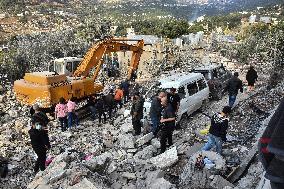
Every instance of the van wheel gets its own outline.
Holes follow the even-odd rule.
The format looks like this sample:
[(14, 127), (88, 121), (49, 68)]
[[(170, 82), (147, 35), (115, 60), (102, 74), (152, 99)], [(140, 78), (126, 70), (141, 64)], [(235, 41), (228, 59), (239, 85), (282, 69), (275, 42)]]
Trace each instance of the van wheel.
[(188, 117), (187, 113), (184, 113), (181, 118), (179, 122), (180, 123), (178, 123), (176, 128), (179, 129), (183, 129), (187, 128), (188, 118)]

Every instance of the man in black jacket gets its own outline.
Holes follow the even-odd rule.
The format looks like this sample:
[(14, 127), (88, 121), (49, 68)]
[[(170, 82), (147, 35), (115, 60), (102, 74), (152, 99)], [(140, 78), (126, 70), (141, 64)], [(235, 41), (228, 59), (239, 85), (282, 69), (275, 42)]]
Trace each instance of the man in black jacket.
[(104, 98), (105, 104), (106, 108), (105, 106), (107, 113), (108, 111), (109, 119), (113, 118), (112, 117), (112, 113), (115, 106), (115, 102), (113, 92), (113, 90), (110, 90), (109, 94), (107, 94)]
[(38, 172), (39, 168), (42, 171), (46, 170), (45, 169), (46, 154), (48, 149), (50, 149), (50, 145), (49, 140), (48, 133), (45, 129), (43, 120), (38, 117), (34, 117), (32, 120), (32, 128), (30, 129), (28, 133), (29, 133), (31, 141), (31, 144), (33, 149), (37, 155), (37, 161), (36, 161), (34, 169), (35, 173)]
[(161, 100), (162, 98), (166, 96), (165, 92), (160, 92), (158, 96), (155, 96), (152, 100), (150, 110), (150, 116), (152, 123), (152, 127), (151, 132), (155, 135), (157, 134), (157, 130), (160, 122), (162, 109)]
[(259, 141), (259, 157), (266, 171), (265, 177), (270, 180), (271, 186), (272, 189), (283, 189), (284, 187), (284, 130), (284, 97), (274, 114), (269, 121), (268, 125)]
[(234, 104), (239, 90), (240, 90), (241, 93), (243, 93), (243, 86), (242, 81), (237, 77), (239, 76), (238, 72), (235, 72), (233, 77), (229, 80), (224, 90), (224, 91), (228, 91), (229, 99), (229, 106), (232, 108)]
[(160, 141), (161, 145), (161, 153), (165, 152), (166, 148), (166, 146), (167, 140), (170, 147), (173, 144), (172, 139), (172, 135), (175, 128), (175, 111), (171, 104), (169, 103), (168, 102), (166, 97), (164, 97), (161, 99), (161, 103), (163, 107), (163, 108), (161, 116), (162, 116), (160, 121), (161, 125), (161, 137)]
[(255, 71), (253, 66), (250, 66), (250, 68), (247, 73), (246, 75), (246, 79), (248, 83), (248, 90), (249, 92), (253, 90), (254, 89), (254, 85), (258, 77), (257, 72)]
[(226, 141), (226, 137), (228, 126), (228, 120), (227, 116), (231, 110), (232, 109), (228, 106), (225, 106), (220, 114), (219, 112), (213, 115), (211, 119), (211, 125), (209, 131), (208, 141), (202, 149), (203, 150), (207, 151), (211, 149), (212, 147), (216, 146), (216, 149), (217, 153), (222, 154), (222, 145), (223, 141)]
[(132, 122), (133, 127), (135, 132), (135, 135), (140, 135), (141, 131), (142, 123), (141, 125), (141, 120), (143, 117), (143, 108), (144, 100), (140, 96), (139, 92), (135, 92), (133, 98), (133, 104), (131, 108)]

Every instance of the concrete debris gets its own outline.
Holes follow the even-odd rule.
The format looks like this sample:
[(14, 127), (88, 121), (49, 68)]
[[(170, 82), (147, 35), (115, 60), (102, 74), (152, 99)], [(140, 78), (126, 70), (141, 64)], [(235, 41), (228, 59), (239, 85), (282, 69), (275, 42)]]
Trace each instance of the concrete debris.
[(232, 188), (234, 187), (234, 185), (219, 175), (215, 175), (213, 180), (210, 184), (211, 187), (215, 189), (222, 189), (228, 186)]
[[(16, 188), (41, 189), (63, 188), (70, 189), (80, 188), (87, 189), (106, 188), (123, 189), (129, 188), (154, 189), (162, 188), (167, 189), (179, 188), (183, 189), (194, 188), (234, 188), (234, 186), (225, 179), (231, 172), (239, 167), (243, 167), (240, 176), (236, 176), (236, 180), (241, 179), (236, 184), (235, 189), (255, 189), (261, 179), (263, 168), (259, 162), (250, 162), (245, 165), (251, 157), (250, 153), (258, 137), (259, 129), (265, 123), (261, 123), (278, 104), (283, 95), (283, 83), (274, 89), (267, 91), (264, 84), (256, 87), (256, 91), (251, 94), (239, 94), (237, 98), (237, 104), (230, 116), (230, 127), (228, 131), (228, 141), (223, 144), (223, 158), (214, 152), (199, 152), (205, 141), (195, 132), (207, 127), (210, 123), (210, 119), (199, 112), (187, 117), (180, 130), (174, 132), (173, 145), (165, 152), (159, 155), (160, 143), (159, 138), (153, 138), (152, 132), (147, 134), (149, 128), (143, 128), (144, 135), (132, 136), (133, 128), (129, 111), (131, 103), (127, 104), (114, 115), (113, 120), (108, 120), (106, 124), (99, 125), (97, 120), (93, 121), (87, 118), (80, 121), (80, 129), (73, 129), (67, 132), (61, 132), (58, 121), (51, 118), (49, 126), (49, 135), (52, 148), (47, 154), (56, 157), (45, 170), (34, 175), (33, 168), (36, 157), (31, 147), (28, 133), (29, 127), (29, 107), (19, 105), (15, 99), (12, 91), (5, 86), (7, 92), (0, 95), (0, 157), (7, 157), (8, 176), (0, 180), (1, 187), (8, 189)], [(200, 153), (208, 157), (216, 165), (210, 169), (197, 170), (194, 166), (194, 161)], [(201, 111), (210, 115), (220, 110), (222, 106), (227, 105), (228, 99), (225, 95), (222, 100), (209, 102)], [(169, 74), (165, 72), (158, 74), (158, 70), (151, 68), (148, 76), (143, 77), (139, 84), (139, 91), (147, 91), (155, 78), (150, 73), (158, 75)], [(176, 61), (175, 65), (164, 65), (166, 69), (182, 70), (181, 69), (189, 70), (195, 67), (189, 63), (201, 63), (197, 61)], [(231, 66), (232, 71), (238, 68)]]
[(149, 189), (175, 189), (174, 185), (172, 184), (168, 181), (163, 178), (159, 178), (155, 180), (154, 180), (152, 184), (147, 188)]
[(67, 188), (68, 189), (97, 189), (88, 179), (84, 178), (82, 181), (74, 185)]
[(137, 139), (135, 143), (137, 147), (139, 147), (150, 141), (153, 137), (154, 136), (152, 132), (149, 133), (138, 139)]
[(172, 148), (157, 156), (150, 159), (151, 164), (152, 163), (159, 168), (161, 168), (161, 169), (169, 167), (176, 163), (178, 160), (177, 151), (176, 147), (172, 147)]

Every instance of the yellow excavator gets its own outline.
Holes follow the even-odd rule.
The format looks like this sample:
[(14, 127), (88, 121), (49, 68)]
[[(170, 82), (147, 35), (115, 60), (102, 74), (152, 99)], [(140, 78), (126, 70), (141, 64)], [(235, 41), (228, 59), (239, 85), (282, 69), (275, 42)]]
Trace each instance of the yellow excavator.
[[(91, 96), (102, 91), (104, 86), (95, 82), (104, 61), (102, 59), (103, 56), (112, 52), (124, 51), (132, 51), (132, 57), (130, 62), (130, 66), (128, 66), (128, 73), (127, 77), (129, 80), (136, 71), (137, 71), (141, 55), (143, 51), (144, 44), (144, 40), (137, 40), (114, 38), (107, 38), (96, 42), (88, 51), (83, 59), (72, 57), (58, 59), (51, 64), (49, 71), (40, 72), (26, 73), (23, 79), (18, 80), (14, 82), (14, 89), (17, 100), (24, 104), (29, 105), (38, 104), (43, 108), (50, 108), (59, 102), (59, 99), (62, 97), (67, 100), (74, 96), (78, 99), (84, 99), (89, 96)], [(137, 44), (128, 44), (129, 41), (137, 41)], [(91, 75), (91, 69), (96, 69)]]

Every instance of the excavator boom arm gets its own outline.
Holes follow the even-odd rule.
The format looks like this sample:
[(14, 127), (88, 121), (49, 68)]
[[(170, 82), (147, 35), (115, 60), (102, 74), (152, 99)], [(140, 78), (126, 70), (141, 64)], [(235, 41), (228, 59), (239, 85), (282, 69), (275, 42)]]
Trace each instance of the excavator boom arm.
[(132, 57), (131, 59), (130, 66), (128, 69), (128, 74), (127, 78), (130, 79), (132, 73), (138, 69), (138, 67), (141, 55), (143, 51), (144, 42), (143, 40), (134, 40), (138, 42), (136, 45), (131, 45), (124, 42), (125, 41), (135, 41), (133, 40), (123, 39), (116, 39), (110, 38), (112, 39), (106, 39), (98, 42), (90, 48), (74, 73), (74, 76), (88, 76), (91, 69), (95, 67), (97, 67), (97, 68), (94, 75), (95, 80), (97, 76), (102, 63), (101, 60), (104, 54), (107, 54), (111, 52), (126, 51), (133, 51)]

